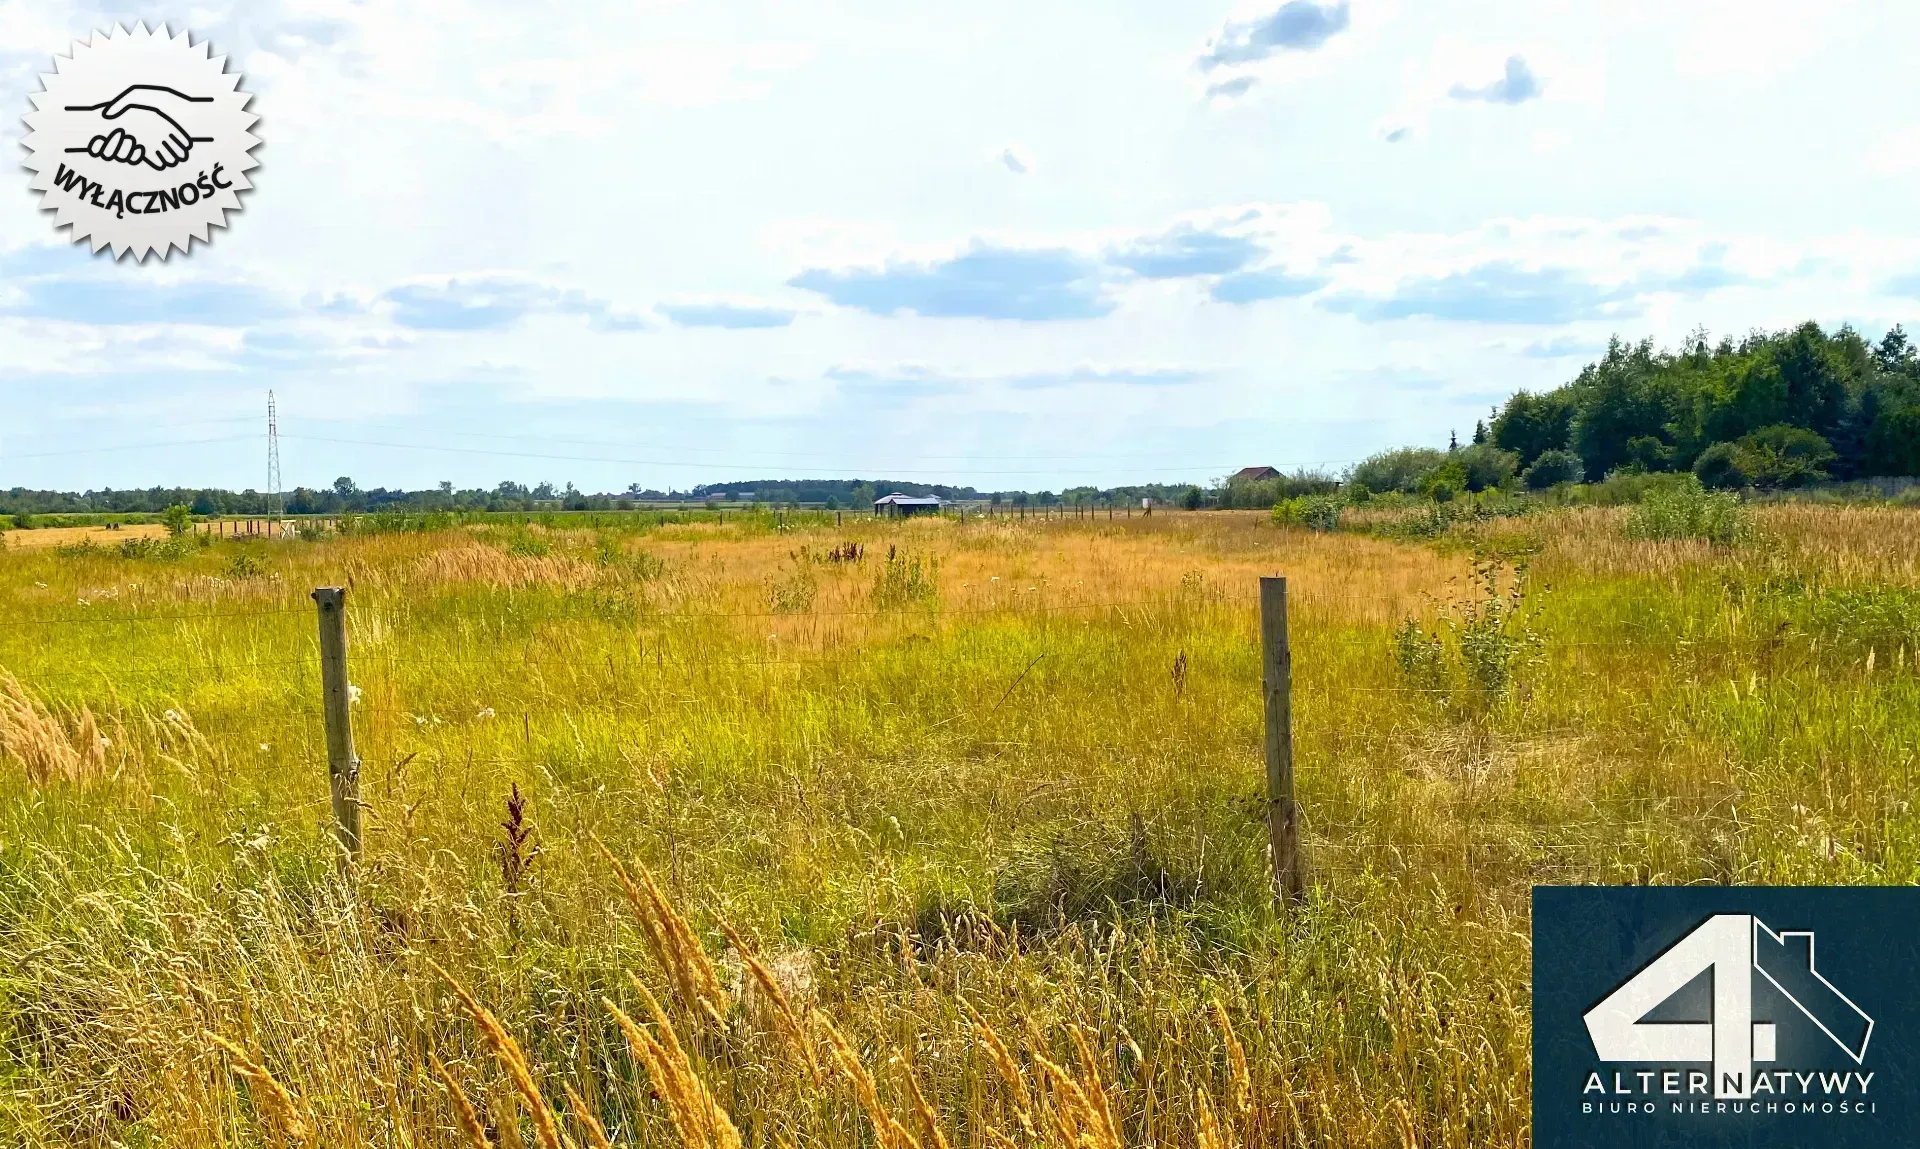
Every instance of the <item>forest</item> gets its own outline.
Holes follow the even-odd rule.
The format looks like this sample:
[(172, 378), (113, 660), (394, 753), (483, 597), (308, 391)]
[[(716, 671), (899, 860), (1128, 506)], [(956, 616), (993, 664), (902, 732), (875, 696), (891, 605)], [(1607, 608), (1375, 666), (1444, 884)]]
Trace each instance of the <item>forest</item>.
[(1830, 335), (1811, 321), (1789, 330), (1710, 342), (1698, 331), (1677, 350), (1658, 351), (1650, 339), (1629, 345), (1615, 338), (1604, 355), (1566, 385), (1537, 395), (1522, 390), (1475, 433), (1475, 444), (1509, 454), (1515, 471), (1536, 486), (1604, 477), (1617, 471), (1693, 472), (1709, 487), (1783, 488), (1823, 481), (1920, 474), (1920, 358), (1901, 327), (1895, 326), (1875, 345), (1846, 325)]

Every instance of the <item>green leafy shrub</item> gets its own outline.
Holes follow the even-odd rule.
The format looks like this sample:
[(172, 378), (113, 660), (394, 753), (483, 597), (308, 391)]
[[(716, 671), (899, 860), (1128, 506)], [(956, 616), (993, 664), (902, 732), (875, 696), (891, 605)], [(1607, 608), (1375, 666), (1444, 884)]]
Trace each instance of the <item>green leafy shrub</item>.
[(1393, 635), (1395, 661), (1408, 685), (1480, 710), (1515, 700), (1527, 672), (1538, 663), (1542, 642), (1531, 621), (1528, 569), (1524, 563), (1512, 566), (1510, 578), (1505, 576), (1507, 565), (1490, 557), (1474, 563), (1475, 595), (1449, 608), (1434, 629), (1423, 628), (1415, 619), (1405, 619)]
[(130, 538), (122, 540), (116, 549), (122, 558), (139, 560), (176, 561), (186, 557), (192, 544), (182, 537), (176, 536), (164, 539), (148, 538)]
[(1447, 464), (1447, 453), (1433, 448), (1399, 448), (1378, 453), (1357, 464), (1348, 475), (1348, 482), (1376, 494), (1395, 491), (1410, 493), (1418, 491), (1429, 477)]
[(1812, 600), (1808, 627), (1831, 647), (1851, 657), (1863, 658), (1872, 654), (1898, 665), (1908, 663), (1920, 649), (1920, 590), (1891, 586), (1869, 586), (1827, 591)]
[(1280, 501), (1273, 506), (1272, 519), (1275, 525), (1305, 527), (1313, 531), (1330, 532), (1338, 529), (1343, 508), (1343, 501), (1335, 495), (1298, 496)]
[(1686, 475), (1680, 480), (1650, 491), (1629, 513), (1625, 526), (1627, 537), (1652, 540), (1699, 538), (1718, 545), (1732, 545), (1746, 540), (1751, 534), (1750, 516), (1737, 495), (1729, 491), (1708, 492), (1696, 475)]
[(1543, 452), (1522, 475), (1522, 481), (1530, 490), (1544, 490), (1566, 483), (1579, 483), (1584, 477), (1584, 468), (1581, 458), (1570, 450), (1555, 449)]
[(1693, 473), (1703, 486), (1716, 489), (1736, 489), (1752, 485), (1752, 478), (1745, 468), (1740, 451), (1734, 443), (1723, 442), (1713, 444), (1703, 451), (1695, 461)]
[(817, 596), (818, 584), (809, 565), (803, 564), (798, 567), (785, 578), (768, 577), (767, 584), (771, 611), (776, 614), (801, 614), (811, 610)]
[(872, 600), (878, 609), (895, 609), (918, 605), (931, 606), (937, 602), (938, 559), (901, 553), (890, 546), (886, 559), (877, 576), (872, 591)]
[(191, 510), (186, 504), (174, 504), (169, 506), (162, 512), (161, 521), (171, 538), (179, 538), (186, 534), (191, 527)]

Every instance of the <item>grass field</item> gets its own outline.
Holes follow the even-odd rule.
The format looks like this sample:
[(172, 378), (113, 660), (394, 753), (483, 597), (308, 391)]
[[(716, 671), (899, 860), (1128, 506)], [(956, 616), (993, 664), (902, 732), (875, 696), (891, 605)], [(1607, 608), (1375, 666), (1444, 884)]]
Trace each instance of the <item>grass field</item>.
[[(513, 525), (119, 551), (65, 547), (0, 552), (0, 667), (0, 1142), (39, 1145), (725, 1146), (1526, 1145), (1529, 886), (1544, 882), (1910, 883), (1920, 879), (1915, 733), (1920, 730), (1920, 511), (1763, 507), (1744, 544), (1632, 540), (1617, 509), (1573, 510), (1461, 525), (1426, 543), (1279, 528), (1259, 514), (1205, 513), (1116, 520), (692, 525), (562, 530)], [(1312, 898), (1282, 920), (1267, 900), (1255, 580), (1290, 577), (1299, 784)], [(366, 860), (349, 882), (331, 840), (311, 589), (348, 585), (355, 733), (363, 763)]]
[(95, 526), (53, 527), (38, 529), (0, 531), (0, 545), (9, 550), (27, 550), (75, 545), (83, 541), (90, 541), (98, 546), (113, 546), (128, 538), (162, 538), (166, 536), (166, 528), (158, 524), (126, 524), (111, 529), (103, 525)]

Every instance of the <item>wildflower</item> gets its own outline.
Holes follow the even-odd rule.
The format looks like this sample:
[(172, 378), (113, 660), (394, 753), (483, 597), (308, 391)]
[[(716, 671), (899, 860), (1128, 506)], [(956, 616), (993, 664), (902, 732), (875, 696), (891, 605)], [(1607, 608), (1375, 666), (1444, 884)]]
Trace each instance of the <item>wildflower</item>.
[(359, 686), (349, 684), (348, 689), (350, 704), (356, 704), (361, 700), (362, 690)]
[(479, 710), (475, 716), (476, 720), (487, 720), (495, 717), (495, 711), (492, 707), (488, 706)]

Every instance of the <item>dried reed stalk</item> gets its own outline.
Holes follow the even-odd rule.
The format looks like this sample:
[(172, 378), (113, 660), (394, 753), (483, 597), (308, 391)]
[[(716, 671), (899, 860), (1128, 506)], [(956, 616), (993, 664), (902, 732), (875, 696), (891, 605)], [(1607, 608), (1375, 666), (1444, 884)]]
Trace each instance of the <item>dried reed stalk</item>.
[(754, 981), (773, 1007), (772, 1012), (775, 1027), (801, 1060), (815, 1086), (819, 1088), (823, 1084), (812, 1044), (807, 1040), (804, 1024), (777, 980), (730, 924), (722, 921), (720, 927), (741, 957)]
[(1235, 1111), (1244, 1119), (1250, 1112), (1252, 1089), (1244, 1048), (1236, 1036), (1230, 1019), (1221, 1001), (1217, 997), (1212, 1000), (1212, 1010), (1215, 1022), (1221, 1033), (1227, 1052), (1232, 1075), (1232, 1100)]
[(874, 1079), (839, 1030), (822, 1015), (817, 1021), (827, 1040), (834, 1065), (853, 1088), (856, 1100), (871, 1121), (882, 1149), (921, 1149), (919, 1142), (889, 1111), (879, 1097)]
[(311, 1143), (314, 1133), (312, 1123), (301, 1112), (290, 1092), (263, 1066), (253, 1060), (240, 1046), (210, 1031), (203, 1031), (203, 1036), (226, 1052), (232, 1059), (234, 1069), (252, 1085), (257, 1104), (286, 1141), (300, 1146)]
[(639, 876), (638, 882), (596, 835), (594, 842), (615, 872), (653, 954), (688, 1007), (709, 1017), (717, 1025), (722, 1025), (729, 1003), (714, 967), (687, 919), (664, 893), (646, 866), (636, 860)]
[(661, 1036), (657, 1039), (610, 1000), (602, 997), (603, 1005), (615, 1019), (636, 1059), (642, 1063), (660, 1096), (667, 1102), (671, 1119), (689, 1149), (740, 1149), (741, 1138), (730, 1118), (698, 1078), (655, 996), (630, 973), (628, 977), (643, 998)]
[(614, 1149), (604, 1127), (578, 1092), (570, 1085), (565, 1085), (564, 1089), (572, 1112), (587, 1131), (589, 1146), (593, 1149)]
[(962, 1005), (973, 1024), (977, 1034), (987, 1049), (993, 1065), (1014, 1096), (1016, 1119), (1030, 1140), (1036, 1136), (1032, 1115), (1033, 1107), (1032, 1097), (1019, 1066), (998, 1034), (970, 1004), (962, 1000)]
[(536, 1134), (542, 1149), (565, 1149), (565, 1143), (559, 1131), (554, 1113), (537, 1087), (526, 1059), (517, 1042), (492, 1012), (478, 1002), (459, 981), (431, 959), (427, 959), (430, 967), (453, 991), (472, 1018), (486, 1041), (506, 1070), (510, 1081), (528, 1107), (532, 1117)]
[(485, 1126), (473, 1104), (437, 1054), (430, 1054), (430, 1066), (447, 1090), (459, 1125), (469, 1145), (474, 1149), (492, 1149), (485, 1132)]

